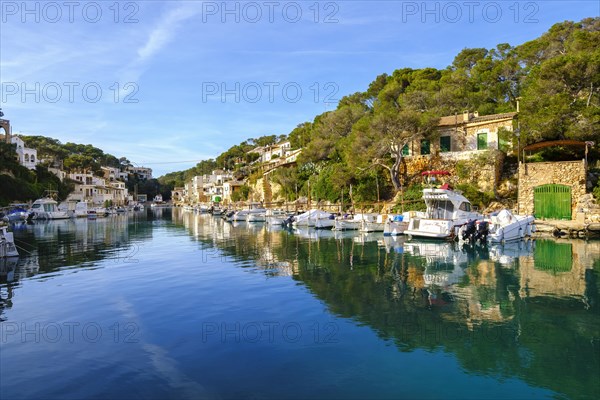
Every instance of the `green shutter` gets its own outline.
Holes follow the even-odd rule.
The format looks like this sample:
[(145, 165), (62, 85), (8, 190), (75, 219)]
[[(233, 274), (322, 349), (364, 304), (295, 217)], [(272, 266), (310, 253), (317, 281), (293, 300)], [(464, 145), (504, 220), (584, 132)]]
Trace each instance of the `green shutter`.
[(539, 218), (559, 219), (570, 220), (571, 218), (571, 186), (553, 184), (549, 184), (547, 185), (542, 185), (534, 188), (534, 217)]
[(451, 150), (451, 137), (449, 136), (444, 136), (440, 137), (440, 151), (443, 152), (450, 152)]
[(402, 149), (402, 155), (404, 156), (408, 156), (409, 154), (409, 149), (408, 145), (404, 145)]
[(426, 155), (430, 154), (430, 141), (425, 139), (421, 141), (421, 155)]
[(483, 150), (487, 149), (487, 133), (479, 133), (477, 136), (477, 149), (479, 150)]

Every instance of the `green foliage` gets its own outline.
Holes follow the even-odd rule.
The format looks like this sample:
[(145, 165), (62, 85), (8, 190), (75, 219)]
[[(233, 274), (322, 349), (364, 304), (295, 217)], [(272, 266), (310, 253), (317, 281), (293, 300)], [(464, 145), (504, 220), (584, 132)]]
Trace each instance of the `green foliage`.
[(600, 201), (600, 180), (594, 188), (592, 192), (594, 197), (597, 201)]
[(236, 202), (241, 201), (247, 201), (251, 190), (250, 186), (244, 185), (232, 193), (231, 197), (232, 201)]
[(526, 75), (523, 81), (521, 126), (528, 143), (545, 140), (564, 139), (591, 140), (598, 137), (600, 121), (600, 48), (600, 18), (588, 18), (578, 23), (568, 21), (555, 25), (539, 38), (519, 46), (517, 50)]
[(61, 161), (64, 161), (64, 168), (71, 171), (80, 170), (86, 170), (100, 173), (100, 166), (108, 166), (118, 168), (123, 167), (121, 160), (110, 154), (104, 152), (100, 149), (89, 144), (85, 145), (68, 142), (63, 145), (59, 140), (42, 136), (20, 136), (23, 140), (26, 146), (37, 149), (38, 158), (50, 160), (51, 164), (60, 165)]
[(270, 175), (270, 179), (274, 182), (281, 186), (281, 190), (284, 198), (288, 201), (296, 200), (297, 196), (296, 196), (298, 189), (302, 188), (304, 181), (300, 180), (300, 175), (297, 168), (279, 168)]
[(456, 188), (462, 192), (465, 197), (475, 206), (479, 207), (479, 209), (483, 209), (496, 198), (493, 193), (485, 192), (481, 192), (477, 186), (472, 184), (459, 184)]
[(403, 205), (399, 203), (393, 207), (392, 212), (398, 213), (402, 211), (426, 211), (426, 206), (424, 200), (422, 199), (423, 193), (423, 186), (420, 184), (411, 185), (404, 189), (403, 193), (400, 199), (404, 204)]
[(31, 171), (24, 167), (18, 165), (9, 172), (0, 173), (0, 205), (6, 205), (12, 202), (19, 201), (17, 202), (33, 201), (43, 196), (45, 191), (49, 189), (58, 191), (58, 195), (59, 199), (65, 199), (75, 186), (68, 182), (61, 182), (58, 177), (51, 173), (44, 167), (38, 166), (35, 171)]
[(470, 166), (468, 162), (464, 160), (460, 160), (456, 162), (455, 168), (456, 174), (459, 179), (464, 179), (468, 178), (471, 174), (471, 170)]

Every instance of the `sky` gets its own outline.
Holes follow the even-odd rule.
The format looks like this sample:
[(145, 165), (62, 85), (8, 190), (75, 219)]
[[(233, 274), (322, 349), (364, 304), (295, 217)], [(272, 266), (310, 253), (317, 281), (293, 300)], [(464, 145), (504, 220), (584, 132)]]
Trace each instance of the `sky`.
[(99, 1), (4, 1), (0, 2), (0, 105), (15, 134), (50, 136), (64, 142), (91, 144), (118, 157), (125, 156), (134, 164), (153, 168), (155, 178), (168, 172), (187, 169), (204, 159), (214, 158), (230, 147), (250, 138), (290, 133), (298, 124), (313, 120), (316, 115), (334, 109), (343, 96), (367, 89), (376, 76), (402, 68), (447, 67), (462, 48), (492, 48), (501, 43), (517, 45), (538, 37), (557, 22), (600, 16), (600, 1), (315, 1)]

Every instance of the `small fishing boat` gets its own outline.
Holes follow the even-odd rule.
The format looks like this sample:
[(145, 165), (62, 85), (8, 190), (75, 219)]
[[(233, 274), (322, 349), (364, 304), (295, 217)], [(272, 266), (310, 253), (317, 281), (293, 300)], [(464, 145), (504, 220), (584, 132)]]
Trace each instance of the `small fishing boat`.
[(6, 222), (13, 222), (24, 221), (27, 219), (28, 213), (27, 209), (28, 205), (26, 204), (20, 204), (14, 203), (9, 205), (9, 209), (3, 217), (2, 219)]
[(383, 232), (384, 230), (385, 221), (388, 217), (386, 215), (376, 214), (362, 214), (361, 225), (358, 231), (365, 232)]
[(9, 257), (14, 257), (19, 255), (19, 254), (15, 245), (13, 233), (8, 231), (6, 226), (0, 226), (0, 258)]
[(251, 212), (247, 214), (246, 222), (265, 222), (266, 220), (266, 210), (263, 211), (265, 212)]
[(322, 229), (324, 230), (329, 229), (333, 229), (335, 222), (335, 217), (332, 213), (328, 218), (320, 218), (315, 220), (314, 223), (314, 228), (317, 229)]
[(289, 218), (288, 213), (282, 210), (273, 210), (269, 209), (266, 213), (266, 223), (272, 226), (282, 226), (286, 224)]
[[(231, 221), (238, 222), (243, 222), (248, 221), (248, 215), (251, 214), (262, 214), (266, 213), (266, 209), (262, 208), (253, 208), (251, 209), (246, 209), (238, 211), (233, 214), (231, 218)], [(252, 221), (255, 222), (259, 222), (257, 221)]]
[[(403, 235), (409, 226), (409, 222), (411, 213), (410, 212), (406, 212), (401, 214), (395, 215), (390, 215), (386, 220), (384, 224), (384, 236), (394, 236)], [(415, 216), (418, 215), (416, 212), (412, 212)]]
[(358, 214), (352, 215), (347, 214), (342, 216), (336, 217), (334, 224), (334, 230), (340, 231), (349, 230), (358, 230), (361, 226), (362, 214)]
[(92, 208), (89, 203), (84, 201), (81, 201), (76, 203), (74, 213), (75, 217), (87, 217), (89, 212)]

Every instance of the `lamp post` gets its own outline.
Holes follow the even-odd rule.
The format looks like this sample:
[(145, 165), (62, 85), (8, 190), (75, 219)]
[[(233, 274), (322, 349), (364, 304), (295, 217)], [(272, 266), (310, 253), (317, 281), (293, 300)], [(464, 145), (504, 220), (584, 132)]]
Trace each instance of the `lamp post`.
[(514, 132), (518, 142), (517, 148), (518, 164), (520, 163), (520, 132), (521, 132), (520, 128), (520, 124), (518, 121), (517, 126), (517, 127)]
[[(520, 165), (520, 124), (518, 121), (517, 126), (515, 130), (515, 135), (517, 138), (518, 143), (517, 147), (517, 158), (518, 156), (517, 172), (519, 177)], [(518, 214), (520, 210), (519, 203), (519, 193), (520, 179), (518, 179), (517, 186), (517, 214)]]

